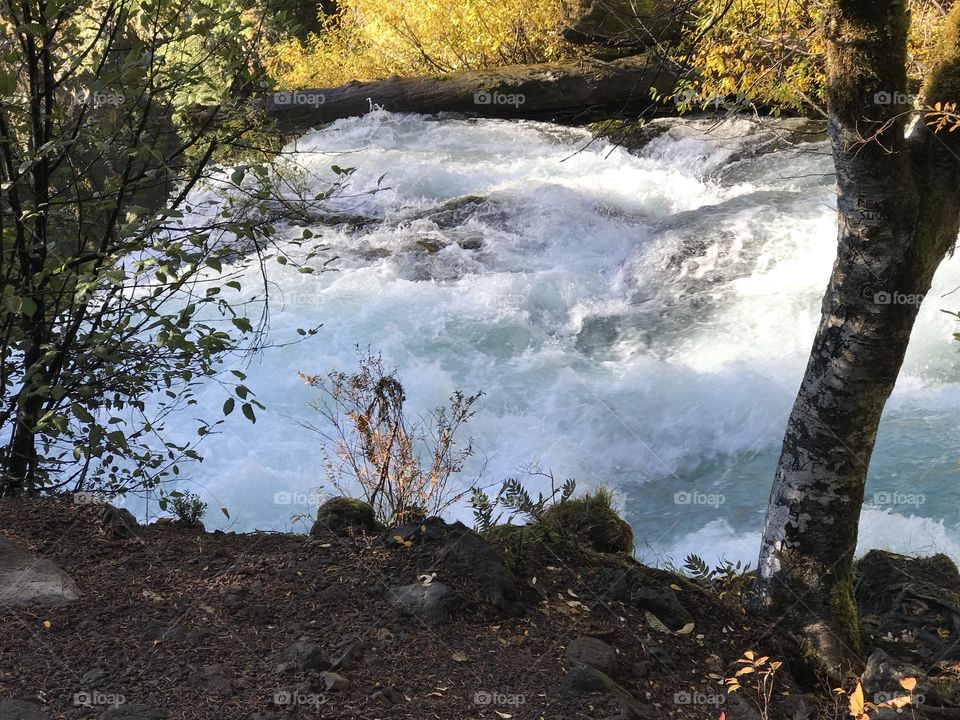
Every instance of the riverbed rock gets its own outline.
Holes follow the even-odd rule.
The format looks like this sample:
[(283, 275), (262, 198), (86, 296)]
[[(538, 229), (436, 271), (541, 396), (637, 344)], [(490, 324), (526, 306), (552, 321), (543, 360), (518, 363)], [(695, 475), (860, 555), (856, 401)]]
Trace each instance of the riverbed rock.
[(81, 594), (72, 578), (52, 560), (37, 557), (25, 548), (8, 539), (0, 538), (0, 606), (56, 605), (76, 600)]

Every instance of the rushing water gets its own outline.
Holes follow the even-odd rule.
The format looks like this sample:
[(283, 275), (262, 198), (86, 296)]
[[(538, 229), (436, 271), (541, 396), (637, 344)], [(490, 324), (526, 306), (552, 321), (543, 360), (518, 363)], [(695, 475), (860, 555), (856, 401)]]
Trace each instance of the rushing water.
[[(205, 444), (206, 461), (190, 469), (190, 484), (212, 507), (208, 525), (288, 529), (324, 481), (318, 439), (296, 422), (317, 419), (307, 406), (315, 395), (296, 375), (356, 367), (356, 344), (378, 349), (400, 372), (413, 408), (422, 411), (442, 403), (454, 388), (487, 393), (467, 430), (482, 453), (463, 476), (468, 483), (483, 465), (486, 482), (522, 475), (532, 461), (587, 488), (600, 483), (615, 488), (645, 559), (682, 559), (686, 553), (753, 561), (783, 429), (805, 363), (835, 250), (834, 182), (827, 144), (821, 141), (769, 144), (774, 124), (677, 122), (635, 155), (579, 130), (537, 123), (427, 118), (374, 113), (301, 137), (298, 161), (326, 181), (332, 164), (357, 167), (350, 192), (335, 201), (335, 211), (383, 219), (363, 229), (313, 227), (341, 258), (336, 272), (314, 276), (282, 271), (277, 286), (271, 331), (278, 340), (322, 321), (322, 331), (302, 344), (269, 350), (248, 369), (251, 385), (268, 407), (254, 426), (236, 418)], [(960, 560), (960, 447), (957, 321), (940, 310), (960, 307), (960, 261), (945, 261), (921, 315), (898, 387), (884, 416), (869, 479), (861, 545), (924, 552), (944, 550)], [(223, 392), (212, 386), (199, 399), (212, 415), (223, 404)], [(383, 174), (385, 191), (361, 196)], [(230, 522), (215, 511), (223, 505), (230, 509)]]

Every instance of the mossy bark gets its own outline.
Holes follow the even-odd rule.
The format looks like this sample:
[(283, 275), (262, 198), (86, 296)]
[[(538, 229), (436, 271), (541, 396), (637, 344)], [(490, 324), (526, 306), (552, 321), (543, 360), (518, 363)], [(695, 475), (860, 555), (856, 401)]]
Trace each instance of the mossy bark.
[[(933, 134), (920, 119), (907, 134), (911, 108), (885, 100), (906, 97), (906, 35), (909, 19), (905, 0), (835, 0), (827, 19), (829, 127), (838, 181), (838, 253), (822, 308), (822, 316), (803, 380), (788, 422), (765, 522), (759, 567), (761, 604), (778, 616), (811, 647), (820, 664), (834, 671), (859, 666), (863, 656), (852, 585), (852, 564), (867, 472), (884, 406), (895, 385), (922, 297), (927, 293), (937, 266), (956, 241), (960, 219), (960, 169), (955, 138)], [(960, 14), (960, 4), (951, 11), (941, 55), (928, 85), (928, 99), (943, 100), (958, 88), (956, 28)]]

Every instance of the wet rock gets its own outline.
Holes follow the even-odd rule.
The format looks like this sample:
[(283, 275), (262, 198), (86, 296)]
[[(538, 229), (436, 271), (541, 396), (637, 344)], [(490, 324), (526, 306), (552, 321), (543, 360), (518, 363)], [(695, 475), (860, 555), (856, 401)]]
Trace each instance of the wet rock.
[(391, 604), (402, 612), (426, 620), (435, 622), (444, 620), (449, 617), (454, 604), (454, 598), (452, 590), (448, 585), (438, 582), (433, 582), (427, 586), (416, 583), (390, 589), (388, 596)]
[(49, 605), (55, 605), (76, 600), (80, 594), (78, 588), (70, 576), (51, 560), (39, 558), (21, 546), (4, 538), (0, 538), (0, 606)]
[(573, 666), (585, 666), (590, 667), (612, 676), (617, 674), (618, 666), (618, 660), (616, 650), (605, 642), (596, 638), (586, 636), (578, 638), (569, 644), (565, 651), (565, 659)]
[(50, 715), (43, 707), (36, 703), (24, 700), (17, 700), (0, 700), (0, 720), (50, 720)]
[(370, 696), (370, 703), (388, 707), (405, 702), (404, 694), (389, 685), (375, 690)]
[(310, 670), (322, 672), (330, 669), (332, 664), (324, 652), (316, 645), (310, 642), (305, 638), (301, 638), (286, 649), (282, 655), (282, 660), (276, 671), (280, 673), (294, 670), (299, 671)]
[(462, 249), (472, 251), (480, 250), (483, 246), (483, 239), (480, 237), (474, 237), (470, 238), (466, 238), (456, 242)]
[(374, 532), (380, 528), (375, 518), (373, 508), (367, 503), (360, 500), (343, 497), (337, 497), (326, 501), (319, 507), (315, 522), (310, 532), (310, 536), (316, 536), (326, 531), (339, 535), (344, 535), (353, 530), (369, 532)]
[(100, 715), (100, 720), (169, 720), (170, 715), (167, 711), (149, 706), (140, 704), (123, 704), (108, 708)]

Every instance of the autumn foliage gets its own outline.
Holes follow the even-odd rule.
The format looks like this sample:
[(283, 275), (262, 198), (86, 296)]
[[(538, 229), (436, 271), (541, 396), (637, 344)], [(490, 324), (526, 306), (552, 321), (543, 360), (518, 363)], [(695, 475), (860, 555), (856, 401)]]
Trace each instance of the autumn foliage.
[(332, 86), (355, 80), (374, 80), (393, 75), (431, 74), (503, 65), (549, 61), (572, 52), (559, 35), (565, 14), (561, 0), (342, 0), (338, 14), (325, 18), (323, 31), (309, 37), (305, 43), (291, 37), (274, 45), (267, 54), (265, 65), (273, 80), (281, 87), (292, 88)]

